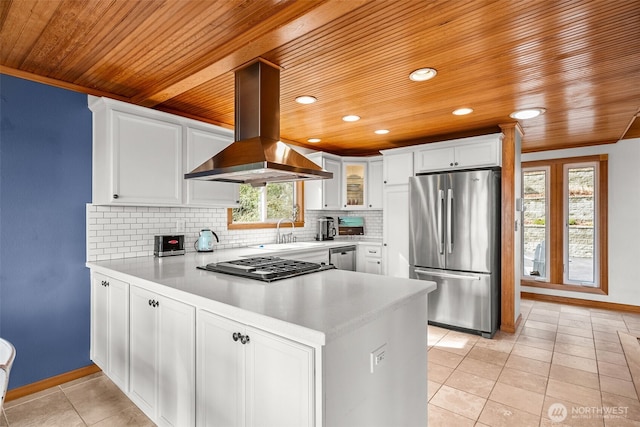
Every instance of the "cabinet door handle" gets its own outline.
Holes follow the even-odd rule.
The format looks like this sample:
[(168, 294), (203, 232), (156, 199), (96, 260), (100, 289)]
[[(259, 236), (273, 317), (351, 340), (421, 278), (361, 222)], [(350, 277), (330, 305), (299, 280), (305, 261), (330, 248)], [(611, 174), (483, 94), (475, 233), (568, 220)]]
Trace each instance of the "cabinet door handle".
[(452, 163), (450, 163), (450, 166), (454, 166), (454, 164)]
[(159, 306), (159, 301), (151, 300), (148, 301), (148, 302), (150, 306), (154, 307), (154, 308), (158, 306)]
[(114, 194), (113, 197), (114, 199), (118, 199), (119, 197), (119, 195), (118, 194)]
[(458, 162), (455, 162), (455, 166), (459, 165), (458, 164)]
[(242, 334), (238, 332), (234, 332), (236, 333), (233, 333), (232, 337), (235, 342), (240, 341), (241, 344), (246, 344), (250, 342), (250, 337), (247, 335), (242, 335)]
[(152, 306), (153, 302), (152, 304), (152, 300), (148, 300), (149, 307), (150, 306)]

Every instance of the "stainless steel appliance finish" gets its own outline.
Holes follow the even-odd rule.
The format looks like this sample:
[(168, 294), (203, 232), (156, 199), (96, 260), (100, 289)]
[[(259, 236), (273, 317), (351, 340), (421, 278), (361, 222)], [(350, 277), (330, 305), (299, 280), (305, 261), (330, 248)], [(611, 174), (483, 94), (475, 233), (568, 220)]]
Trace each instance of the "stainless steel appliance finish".
[(328, 240), (334, 240), (334, 236), (336, 235), (336, 230), (334, 224), (334, 218), (329, 216), (325, 216), (323, 217), (319, 217), (317, 221), (317, 230), (315, 240), (321, 241)]
[(356, 246), (347, 246), (349, 247), (331, 248), (329, 251), (329, 263), (333, 265), (339, 270), (356, 271)]
[(154, 255), (158, 257), (181, 255), (185, 255), (184, 242), (184, 235), (155, 235), (154, 238)]
[(493, 337), (499, 326), (500, 296), (500, 197), (500, 171), (495, 169), (417, 175), (411, 178), (409, 184), (410, 210), (409, 215), (410, 245), (409, 252), (412, 278), (435, 281), (439, 286), (429, 297), (428, 317), (430, 323), (474, 331), (486, 337)]
[(184, 175), (185, 179), (196, 179), (251, 184), (255, 186), (262, 186), (269, 182), (280, 182), (302, 180), (331, 179), (333, 174), (324, 170), (318, 165), (280, 141), (280, 89), (279, 85), (280, 71), (279, 67), (260, 58), (235, 71), (235, 142), (189, 173)]
[(304, 261), (283, 259), (278, 257), (253, 257), (224, 262), (216, 263), (211, 263), (204, 266), (196, 267), (199, 269), (229, 274), (267, 282), (284, 279), (335, 268), (334, 266), (314, 263)]

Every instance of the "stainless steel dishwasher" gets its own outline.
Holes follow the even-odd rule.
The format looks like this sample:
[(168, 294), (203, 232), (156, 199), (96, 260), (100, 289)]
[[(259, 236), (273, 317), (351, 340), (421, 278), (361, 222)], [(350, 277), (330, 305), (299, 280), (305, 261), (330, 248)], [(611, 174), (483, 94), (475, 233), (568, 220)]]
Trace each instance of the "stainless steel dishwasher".
[(329, 263), (334, 265), (336, 269), (354, 271), (356, 270), (356, 245), (352, 246), (332, 248), (329, 251)]

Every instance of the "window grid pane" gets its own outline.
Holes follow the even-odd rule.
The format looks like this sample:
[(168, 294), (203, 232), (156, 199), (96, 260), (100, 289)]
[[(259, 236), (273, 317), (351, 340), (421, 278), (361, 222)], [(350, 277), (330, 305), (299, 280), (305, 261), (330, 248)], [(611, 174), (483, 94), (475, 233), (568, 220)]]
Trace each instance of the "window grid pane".
[(240, 207), (232, 209), (232, 222), (237, 224), (248, 223), (274, 222), (282, 218), (294, 219), (297, 215), (296, 202), (295, 182), (287, 182), (285, 183), (270, 183), (263, 187), (253, 187), (248, 184), (240, 184)]
[(549, 209), (549, 196), (548, 192), (549, 178), (549, 171), (547, 167), (542, 169), (529, 169), (524, 171), (523, 176), (524, 200), (523, 239), (523, 275), (536, 280), (548, 281), (548, 252), (546, 246), (549, 229), (548, 213)]
[(596, 286), (596, 265), (595, 261), (596, 249), (595, 233), (597, 220), (596, 211), (596, 181), (597, 173), (595, 165), (568, 165), (565, 169), (565, 200), (566, 204), (565, 217), (566, 236), (565, 241), (565, 282), (570, 283), (577, 283), (588, 286)]

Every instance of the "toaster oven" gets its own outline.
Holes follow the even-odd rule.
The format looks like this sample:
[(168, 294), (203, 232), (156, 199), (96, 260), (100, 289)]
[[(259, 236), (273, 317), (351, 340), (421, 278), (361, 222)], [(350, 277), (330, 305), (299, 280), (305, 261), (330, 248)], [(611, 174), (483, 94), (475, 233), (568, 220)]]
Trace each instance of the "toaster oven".
[(185, 255), (184, 242), (184, 235), (156, 235), (154, 241), (154, 255), (158, 257), (181, 255)]

